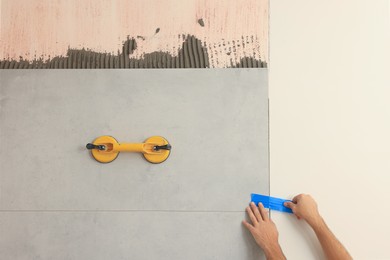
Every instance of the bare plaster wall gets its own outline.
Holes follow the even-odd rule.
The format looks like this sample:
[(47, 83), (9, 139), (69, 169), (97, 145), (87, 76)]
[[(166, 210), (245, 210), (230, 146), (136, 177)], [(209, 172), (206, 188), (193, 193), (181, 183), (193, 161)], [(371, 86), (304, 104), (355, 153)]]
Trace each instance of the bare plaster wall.
[[(388, 187), (390, 183), (390, 121), (389, 34), (388, 0), (370, 1), (366, 0), (294, 1), (277, 0), (271, 1), (270, 12), (270, 122), (271, 195), (289, 198), (298, 193), (311, 193), (317, 199), (321, 212), (336, 235), (345, 245), (355, 259), (390, 259), (388, 247), (390, 228), (390, 193)], [(272, 216), (279, 229), (281, 243), (288, 259), (319, 259), (321, 252), (315, 238), (306, 225), (289, 215), (272, 212)]]

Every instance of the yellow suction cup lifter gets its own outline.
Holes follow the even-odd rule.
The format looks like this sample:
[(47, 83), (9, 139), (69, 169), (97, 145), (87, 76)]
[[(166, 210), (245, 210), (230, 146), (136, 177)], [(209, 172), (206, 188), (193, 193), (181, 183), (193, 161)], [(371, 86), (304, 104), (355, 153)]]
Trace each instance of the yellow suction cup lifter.
[(170, 154), (171, 146), (166, 139), (160, 136), (153, 136), (149, 138), (143, 143), (120, 143), (114, 138), (110, 136), (101, 136), (96, 138), (93, 143), (88, 143), (86, 146), (87, 149), (91, 150), (93, 157), (99, 162), (103, 163), (107, 163), (111, 162), (116, 159), (120, 152), (138, 152), (142, 153), (145, 158), (148, 162), (156, 164), (164, 162), (168, 158)]

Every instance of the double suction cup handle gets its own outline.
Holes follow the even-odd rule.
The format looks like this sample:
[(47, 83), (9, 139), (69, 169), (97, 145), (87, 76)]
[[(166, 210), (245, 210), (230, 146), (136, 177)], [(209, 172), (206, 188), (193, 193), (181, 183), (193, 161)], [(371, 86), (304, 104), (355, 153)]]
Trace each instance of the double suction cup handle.
[[(104, 150), (106, 149), (105, 145), (95, 145), (91, 143), (88, 143), (86, 146), (86, 148), (90, 150), (95, 149), (100, 150)], [(167, 145), (154, 146), (153, 148), (155, 151), (164, 150), (171, 150), (171, 145), (169, 144), (165, 144)]]
[(172, 147), (166, 139), (160, 136), (154, 136), (147, 138), (144, 142), (140, 143), (119, 143), (114, 137), (110, 136), (100, 136), (93, 141), (93, 143), (88, 143), (86, 146), (87, 149), (91, 151), (93, 157), (99, 162), (104, 163), (108, 163), (113, 161), (116, 159), (120, 152), (135, 152), (142, 153), (144, 157), (148, 162), (156, 164), (164, 162), (169, 156), (171, 151)]

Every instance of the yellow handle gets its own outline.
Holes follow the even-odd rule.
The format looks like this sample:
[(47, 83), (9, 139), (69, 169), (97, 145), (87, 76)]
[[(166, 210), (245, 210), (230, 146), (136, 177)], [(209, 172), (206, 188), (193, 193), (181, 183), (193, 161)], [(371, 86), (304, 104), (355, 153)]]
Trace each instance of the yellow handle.
[(119, 143), (121, 144), (114, 145), (113, 151), (122, 152), (145, 152), (144, 147), (144, 143)]

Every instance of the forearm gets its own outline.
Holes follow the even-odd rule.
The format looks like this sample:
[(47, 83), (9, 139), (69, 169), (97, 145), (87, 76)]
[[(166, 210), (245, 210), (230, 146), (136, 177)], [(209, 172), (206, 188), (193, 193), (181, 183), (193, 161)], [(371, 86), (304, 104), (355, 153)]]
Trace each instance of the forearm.
[(286, 258), (284, 255), (282, 250), (279, 244), (275, 244), (270, 248), (265, 248), (264, 250), (266, 257), (267, 260), (285, 260)]
[(353, 259), (345, 248), (335, 236), (328, 227), (322, 217), (320, 217), (312, 223), (309, 223), (313, 229), (319, 241), (328, 260), (340, 260)]

